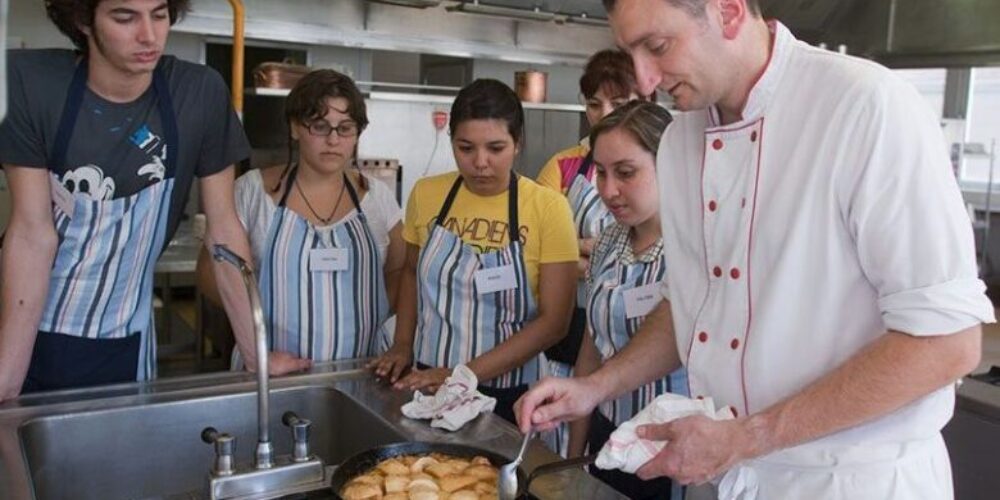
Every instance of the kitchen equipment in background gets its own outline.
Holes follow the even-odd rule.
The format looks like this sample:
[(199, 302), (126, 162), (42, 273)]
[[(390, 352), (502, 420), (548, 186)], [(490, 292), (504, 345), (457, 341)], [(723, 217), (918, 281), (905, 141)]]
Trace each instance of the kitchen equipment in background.
[(358, 158), (358, 167), (365, 175), (379, 180), (383, 182), (392, 189), (398, 203), (402, 203), (402, 168), (397, 159), (377, 158)]
[(287, 62), (264, 62), (255, 67), (253, 71), (253, 81), (255, 87), (290, 89), (304, 76), (311, 71), (310, 67), (303, 65), (295, 64)]
[(988, 372), (969, 376), (963, 379), (957, 390), (955, 412), (953, 417), (942, 431), (951, 459), (956, 498), (963, 500), (994, 500), (1000, 488), (1000, 475), (996, 474), (1000, 459), (997, 454), (1000, 441), (1000, 367), (994, 365)]
[(547, 73), (534, 70), (528, 70), (515, 72), (515, 91), (522, 102), (538, 103), (546, 102), (547, 92)]

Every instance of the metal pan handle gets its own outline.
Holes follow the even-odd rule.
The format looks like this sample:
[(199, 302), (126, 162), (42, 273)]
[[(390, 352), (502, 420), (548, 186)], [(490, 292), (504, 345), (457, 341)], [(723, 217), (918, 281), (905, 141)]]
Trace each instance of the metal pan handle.
[(530, 485), (536, 477), (560, 471), (591, 464), (595, 461), (598, 455), (596, 452), (588, 455), (554, 462), (542, 465), (534, 469), (528, 476), (524, 483), (523, 489), (521, 489), (519, 496), (523, 496), (528, 493)]

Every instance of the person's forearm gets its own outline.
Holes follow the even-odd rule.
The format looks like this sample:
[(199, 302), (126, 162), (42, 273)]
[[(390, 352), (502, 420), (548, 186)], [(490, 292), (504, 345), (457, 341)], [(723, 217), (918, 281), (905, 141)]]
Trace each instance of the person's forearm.
[[(601, 356), (596, 347), (588, 327), (584, 335), (574, 368), (574, 377), (583, 377), (595, 372), (601, 365)], [(589, 416), (569, 422), (569, 442), (567, 451), (570, 458), (582, 455), (586, 450), (591, 422)]]
[(0, 383), (12, 386), (0, 390), (19, 391), (29, 366), (39, 324), (45, 305), (52, 265), (58, 245), (58, 239), (54, 230), (32, 231), (13, 224), (5, 234), (2, 255), (2, 285), (0, 309)]
[[(256, 370), (256, 348), (253, 319), (248, 292), (241, 273), (236, 267), (228, 263), (212, 259), (212, 269), (216, 280), (217, 290), (233, 331), (237, 345), (245, 365), (252, 370)], [(254, 267), (250, 249), (245, 234), (240, 231), (228, 231), (221, 229), (214, 231), (210, 227), (206, 240), (206, 245), (210, 254), (214, 244), (222, 244), (245, 260), (252, 268)]]
[(407, 349), (412, 352), (417, 321), (417, 290), (415, 262), (407, 262), (398, 277), (398, 287), (396, 303), (397, 307), (395, 328), (392, 348)]
[(467, 365), (477, 376), (480, 381), (487, 381), (509, 372), (523, 365), (549, 347), (556, 344), (565, 335), (568, 325), (568, 312), (553, 312), (547, 313), (541, 312), (536, 318), (529, 322), (519, 331), (491, 350), (470, 361)]
[(644, 320), (640, 328), (627, 344), (624, 349), (604, 363), (599, 370), (586, 377), (591, 385), (601, 392), (601, 401), (620, 395), (644, 384), (662, 377), (680, 367), (681, 363), (675, 338), (669, 301), (662, 300)]
[(788, 399), (746, 419), (744, 423), (753, 438), (753, 449), (745, 454), (750, 458), (812, 440), (883, 416), (953, 382), (975, 368), (980, 358), (981, 328), (977, 326), (951, 335), (918, 337), (892, 331), (888, 332), (829, 374)]
[(401, 269), (396, 269), (394, 270), (386, 270), (385, 275), (385, 283), (388, 302), (389, 302), (390, 314), (398, 312), (398, 304), (400, 284), (401, 277), (403, 273)]

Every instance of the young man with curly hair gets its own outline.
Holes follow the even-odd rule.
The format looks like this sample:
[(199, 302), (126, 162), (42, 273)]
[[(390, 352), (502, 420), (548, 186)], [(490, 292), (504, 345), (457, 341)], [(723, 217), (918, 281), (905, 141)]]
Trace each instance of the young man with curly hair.
[[(235, 212), (233, 197), (234, 164), (248, 157), (250, 149), (222, 78), (209, 68), (162, 55), (170, 29), (188, 8), (188, 0), (48, 0), (45, 5), (50, 19), (75, 44), (77, 51), (47, 49), (12, 51), (9, 55), (10, 114), (0, 128), (0, 158), (11, 188), (12, 216), (3, 241), (0, 323), (0, 402), (28, 392), (155, 378), (156, 342), (152, 314), (153, 269), (157, 259), (174, 234), (195, 177), (208, 223), (206, 242), (224, 244), (249, 260), (248, 240)], [(238, 272), (220, 267), (215, 271), (237, 335), (250, 335), (248, 304)], [(300, 359), (273, 359), (272, 372), (293, 370), (308, 365)]]

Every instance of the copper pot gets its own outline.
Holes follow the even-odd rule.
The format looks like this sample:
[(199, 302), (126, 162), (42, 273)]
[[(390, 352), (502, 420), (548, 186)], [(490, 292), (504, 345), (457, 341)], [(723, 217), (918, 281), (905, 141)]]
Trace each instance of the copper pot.
[(547, 73), (533, 70), (519, 71), (515, 73), (515, 90), (519, 98), (524, 102), (541, 103), (546, 101), (547, 77)]

